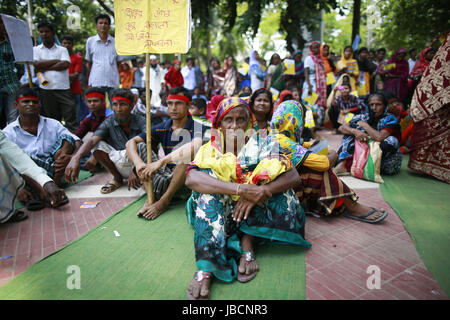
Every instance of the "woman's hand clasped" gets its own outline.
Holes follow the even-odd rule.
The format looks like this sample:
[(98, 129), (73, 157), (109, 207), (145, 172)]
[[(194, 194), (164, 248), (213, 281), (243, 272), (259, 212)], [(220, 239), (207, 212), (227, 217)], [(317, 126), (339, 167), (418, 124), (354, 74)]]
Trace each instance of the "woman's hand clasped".
[(265, 185), (260, 186), (247, 184), (240, 185), (239, 194), (240, 198), (237, 203), (234, 209), (232, 216), (234, 221), (240, 222), (242, 220), (246, 220), (254, 206), (257, 205), (262, 206), (264, 202), (270, 198), (272, 194)]

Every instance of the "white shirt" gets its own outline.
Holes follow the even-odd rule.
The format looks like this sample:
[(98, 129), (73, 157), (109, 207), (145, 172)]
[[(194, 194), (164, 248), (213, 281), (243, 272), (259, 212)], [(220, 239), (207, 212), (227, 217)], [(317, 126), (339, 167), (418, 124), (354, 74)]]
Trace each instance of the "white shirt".
[[(150, 67), (150, 90), (152, 91), (151, 100), (151, 105), (155, 106), (159, 106), (161, 102), (160, 96), (159, 95), (161, 91), (161, 85), (163, 81), (162, 70), (159, 65), (155, 65), (157, 66), (154, 68)], [(143, 77), (144, 85), (145, 87), (146, 75), (146, 67), (144, 67), (144, 73)]]
[(190, 68), (188, 66), (184, 66), (181, 70), (181, 74), (182, 74), (184, 80), (184, 84), (183, 85), (186, 89), (191, 90), (193, 90), (196, 86), (196, 82), (195, 71), (194, 67)]
[(410, 58), (411, 59), (408, 59), (409, 68), (409, 72), (410, 74), (415, 65), (417, 61), (416, 59), (415, 61)]
[[(54, 59), (71, 62), (69, 54), (66, 48), (55, 44), (50, 49), (44, 46), (44, 44), (40, 44), (40, 45), (33, 47), (33, 57), (34, 61), (47, 60), (52, 60)], [(38, 84), (41, 89), (52, 90), (65, 90), (70, 89), (69, 74), (67, 69), (60, 71), (55, 71), (51, 70), (43, 73), (44, 77), (48, 80), (48, 85), (44, 86), (42, 84)]]
[(88, 38), (86, 44), (86, 54), (85, 59), (93, 64), (90, 72), (88, 84), (92, 86), (100, 87), (103, 86), (115, 88), (119, 88), (120, 83), (117, 62), (122, 60), (117, 54), (115, 47), (115, 39), (109, 34), (106, 43), (103, 42), (98, 34)]
[(17, 144), (20, 148), (28, 154), (34, 156), (50, 157), (51, 148), (56, 142), (60, 136), (65, 135), (71, 136), (76, 141), (80, 140), (80, 138), (73, 134), (58, 121), (47, 117), (40, 116), (37, 132), (37, 135), (35, 136), (24, 130), (20, 127), (19, 117), (13, 122), (9, 124), (3, 129), (3, 133), (13, 142)]

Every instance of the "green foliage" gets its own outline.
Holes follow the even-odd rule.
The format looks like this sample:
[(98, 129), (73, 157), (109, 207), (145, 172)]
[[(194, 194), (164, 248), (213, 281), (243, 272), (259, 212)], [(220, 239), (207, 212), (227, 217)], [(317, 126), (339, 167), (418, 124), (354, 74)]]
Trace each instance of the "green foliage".
[(398, 0), (394, 1), (380, 0), (378, 4), (381, 9), (383, 20), (381, 27), (377, 35), (377, 42), (385, 44), (386, 48), (393, 51), (401, 47), (409, 48), (416, 47), (419, 52), (425, 47), (430, 45), (433, 40), (438, 34), (450, 29), (450, 17), (448, 7), (448, 1), (444, 0)]

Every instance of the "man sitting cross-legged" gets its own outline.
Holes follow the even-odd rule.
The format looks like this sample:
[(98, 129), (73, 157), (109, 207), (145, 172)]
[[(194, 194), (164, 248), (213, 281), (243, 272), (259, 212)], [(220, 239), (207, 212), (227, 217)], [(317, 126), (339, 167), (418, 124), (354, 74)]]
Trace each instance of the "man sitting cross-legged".
[(106, 119), (102, 123), (90, 139), (81, 146), (68, 165), (65, 171), (65, 176), (67, 180), (71, 181), (75, 180), (78, 176), (80, 168), (80, 159), (92, 150), (95, 159), (113, 175), (113, 179), (101, 188), (101, 193), (105, 194), (113, 192), (121, 186), (124, 178), (128, 178), (128, 189), (132, 187), (136, 189), (141, 185), (139, 179), (132, 170), (132, 165), (126, 154), (125, 145), (127, 141), (145, 130), (145, 119), (139, 115), (130, 114), (134, 106), (133, 100), (134, 98), (130, 90), (126, 89), (115, 89), (112, 94), (112, 104), (114, 115)]
[[(97, 87), (92, 87), (87, 89), (85, 94), (87, 103), (89, 108), (90, 112), (81, 122), (79, 128), (73, 133), (77, 136), (84, 141), (87, 141), (92, 135), (99, 127), (103, 121), (114, 113), (111, 109), (106, 108), (105, 97), (104, 89)], [(82, 170), (83, 169), (91, 171), (89, 172), (93, 172), (96, 170), (98, 162), (92, 154), (89, 155), (80, 160)]]
[[(190, 190), (184, 187), (186, 170), (189, 162), (193, 159), (196, 152), (204, 140), (210, 140), (210, 128), (193, 119), (188, 113), (190, 105), (190, 94), (182, 86), (172, 89), (167, 99), (168, 112), (170, 119), (153, 127), (151, 131), (152, 163), (147, 165), (146, 131), (127, 142), (127, 153), (130, 160), (134, 163), (136, 172), (143, 182), (151, 178), (153, 182), (153, 188), (156, 202), (152, 204), (147, 201), (137, 215), (149, 220), (153, 220), (166, 211), (174, 195), (190, 194)], [(165, 156), (159, 160), (157, 153), (160, 142), (164, 150)], [(145, 182), (143, 188), (147, 188)]]
[[(17, 120), (9, 124), (3, 131), (6, 137), (16, 144), (32, 158), (37, 165), (45, 169), (47, 173), (54, 181), (58, 185), (62, 184), (64, 171), (71, 158), (72, 153), (82, 145), (80, 139), (74, 135), (58, 121), (50, 118), (44, 117), (39, 114), (40, 110), (39, 99), (33, 89), (29, 88), (20, 88), (16, 94), (16, 100), (14, 104), (19, 113)], [(33, 201), (33, 204), (26, 205), (29, 210), (36, 210), (44, 208), (44, 201), (39, 195), (39, 190), (35, 190), (32, 185), (28, 185), (19, 195), (19, 200), (26, 203)]]

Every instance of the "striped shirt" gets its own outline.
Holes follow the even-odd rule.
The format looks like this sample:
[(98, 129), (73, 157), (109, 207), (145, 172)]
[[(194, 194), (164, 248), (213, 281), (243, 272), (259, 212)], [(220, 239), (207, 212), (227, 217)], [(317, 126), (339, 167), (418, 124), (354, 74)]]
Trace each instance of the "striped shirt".
[(121, 60), (117, 54), (115, 47), (115, 39), (109, 34), (106, 43), (103, 42), (98, 34), (87, 39), (86, 46), (86, 54), (85, 59), (93, 64), (90, 72), (88, 85), (98, 87), (107, 86), (105, 87), (119, 88), (120, 83), (117, 62)]
[[(6, 90), (9, 94), (13, 94), (19, 87), (19, 81), (17, 75), (15, 71), (16, 68), (14, 56), (11, 45), (8, 38), (4, 41), (0, 42), (0, 89)], [(23, 70), (23, 66), (16, 65)]]

